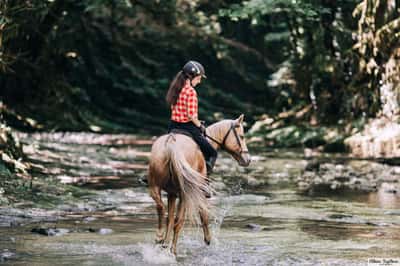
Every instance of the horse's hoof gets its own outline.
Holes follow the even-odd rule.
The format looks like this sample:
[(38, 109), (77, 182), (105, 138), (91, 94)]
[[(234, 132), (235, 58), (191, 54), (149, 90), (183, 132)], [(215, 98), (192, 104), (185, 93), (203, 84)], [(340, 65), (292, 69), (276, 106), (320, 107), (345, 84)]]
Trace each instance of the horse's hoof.
[(175, 256), (176, 258), (177, 256), (177, 252), (172, 250), (170, 250), (171, 254)]
[(206, 245), (210, 245), (211, 241), (206, 239), (204, 240), (206, 244)]

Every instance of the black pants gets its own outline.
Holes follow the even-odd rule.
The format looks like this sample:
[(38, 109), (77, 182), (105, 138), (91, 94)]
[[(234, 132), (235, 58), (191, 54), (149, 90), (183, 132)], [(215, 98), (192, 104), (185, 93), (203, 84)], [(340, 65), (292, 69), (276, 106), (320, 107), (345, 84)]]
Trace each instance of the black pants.
[(200, 130), (199, 128), (195, 126), (193, 122), (182, 123), (176, 122), (171, 120), (169, 125), (168, 132), (169, 132), (173, 129), (177, 129), (184, 130), (190, 133), (195, 142), (198, 144), (206, 160), (207, 160), (211, 157), (217, 157), (217, 152), (211, 145), (207, 140), (205, 136), (202, 135)]

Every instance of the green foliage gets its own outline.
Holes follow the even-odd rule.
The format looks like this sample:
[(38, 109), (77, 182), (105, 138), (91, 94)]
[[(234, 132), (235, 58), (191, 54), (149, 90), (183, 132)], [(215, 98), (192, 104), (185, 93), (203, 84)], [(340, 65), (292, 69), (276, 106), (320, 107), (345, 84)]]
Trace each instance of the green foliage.
[[(5, 0), (0, 3), (0, 87), (0, 95), (9, 106), (20, 114), (30, 116), (49, 129), (66, 130), (136, 131), (144, 128), (164, 132), (169, 115), (169, 109), (163, 101), (169, 82), (188, 59), (200, 60), (205, 66), (209, 78), (199, 87), (201, 119), (214, 120), (214, 113), (222, 113), (229, 118), (243, 112), (250, 121), (263, 113), (276, 114), (299, 104), (312, 105), (313, 115), (319, 123), (335, 123), (340, 117), (349, 120), (376, 113), (379, 108), (379, 92), (372, 88), (379, 83), (379, 76), (363, 75), (372, 69), (363, 67), (374, 58), (391, 58), (396, 43), (397, 30), (393, 11), (385, 12), (387, 19), (374, 31), (381, 41), (374, 46), (382, 51), (373, 56), (374, 49), (363, 34), (365, 23), (361, 23), (357, 33), (357, 20), (350, 16), (359, 2), (351, 0), (328, 1), (288, 0), (209, 1), (141, 0), (35, 1)], [(359, 40), (359, 51), (367, 51), (360, 56), (353, 48), (355, 39)], [(352, 38), (355, 32), (364, 38)]]
[[(204, 63), (210, 78), (204, 86), (204, 93), (200, 92), (204, 106), (201, 110), (202, 118), (212, 119), (213, 113), (225, 109), (227, 116), (243, 112), (245, 107), (236, 92), (244, 94), (239, 86), (231, 95), (236, 99), (226, 100), (226, 105), (222, 106), (211, 97), (217, 90), (232, 89), (230, 84), (225, 85), (225, 77), (217, 78), (216, 74), (222, 68), (216, 55), (220, 52), (219, 40), (209, 42), (206, 38), (216, 38), (217, 17), (197, 11), (192, 4), (179, 6), (173, 1), (120, 1), (111, 0), (73, 1), (66, 2), (56, 0), (51, 2), (33, 1), (30, 7), (24, 6), (24, 1), (6, 2), (3, 7), (11, 22), (6, 25), (4, 51), (14, 61), (6, 63), (9, 71), (4, 71), (0, 81), (5, 90), (0, 92), (8, 104), (18, 109), (19, 113), (27, 115), (33, 114), (34, 118), (48, 127), (58, 129), (90, 129), (94, 124), (103, 131), (138, 130), (145, 128), (165, 131), (170, 109), (163, 102), (170, 81), (186, 60), (196, 59)], [(29, 105), (19, 106), (21, 98), (29, 97)], [(232, 69), (223, 75), (237, 75), (236, 70)], [(247, 83), (237, 78), (235, 84), (241, 86)], [(11, 11), (18, 7), (22, 17)], [(249, 96), (246, 101), (252, 100)]]
[(273, 16), (278, 14), (282, 14), (299, 16), (299, 18), (305, 18), (309, 20), (318, 20), (320, 14), (329, 13), (330, 10), (325, 8), (318, 8), (309, 1), (299, 0), (295, 1), (289, 0), (252, 0), (248, 1), (244, 1), (240, 4), (235, 4), (231, 5), (228, 9), (224, 9), (220, 10), (220, 16), (229, 16), (232, 20), (237, 21), (241, 19), (252, 19), (252, 23), (253, 25), (258, 23), (258, 20), (265, 18), (266, 15)]
[[(366, 110), (348, 101), (348, 95), (345, 90), (339, 89), (350, 86), (353, 73), (357, 72), (354, 63), (354, 55), (351, 51), (353, 43), (352, 34), (355, 29), (355, 21), (349, 20), (349, 15), (356, 5), (356, 1), (290, 1), (281, 0), (273, 1), (252, 0), (234, 4), (227, 8), (220, 11), (220, 15), (239, 22), (247, 21), (250, 28), (265, 28), (263, 42), (265, 46), (274, 51), (273, 56), (277, 58), (278, 66), (271, 75), (270, 86), (279, 91), (285, 91), (279, 97), (286, 95), (287, 99), (278, 102), (290, 104), (281, 106), (287, 108), (302, 101), (313, 105), (313, 109), (319, 121), (331, 123), (341, 117), (356, 117)], [(278, 45), (283, 49), (275, 50)]]

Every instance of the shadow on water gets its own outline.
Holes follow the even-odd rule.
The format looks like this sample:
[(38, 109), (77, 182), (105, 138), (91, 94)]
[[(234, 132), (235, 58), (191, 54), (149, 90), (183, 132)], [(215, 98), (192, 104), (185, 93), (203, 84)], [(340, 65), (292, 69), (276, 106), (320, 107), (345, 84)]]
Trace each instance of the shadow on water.
[[(0, 260), (7, 265), (207, 265), (365, 265), (369, 257), (400, 257), (400, 203), (399, 196), (382, 191), (375, 193), (356, 193), (352, 191), (341, 191), (316, 193), (311, 196), (298, 193), (295, 180), (303, 171), (307, 162), (301, 151), (295, 150), (264, 151), (261, 147), (253, 156), (253, 162), (249, 168), (241, 168), (225, 154), (221, 154), (212, 177), (214, 187), (218, 192), (212, 199), (215, 209), (210, 225), (213, 237), (211, 247), (203, 243), (201, 229), (186, 225), (178, 246), (178, 258), (174, 258), (167, 250), (153, 244), (156, 224), (155, 207), (142, 180), (145, 176), (151, 141), (128, 135), (101, 135), (77, 133), (63, 134), (55, 133), (40, 135), (22, 135), (23, 140), (27, 145), (27, 151), (37, 176), (58, 179), (66, 183), (72, 183), (93, 193), (72, 204), (62, 203), (58, 208), (63, 213), (61, 220), (26, 224), (19, 227), (0, 227), (0, 254), (13, 253), (10, 258)], [(65, 234), (58, 236), (44, 236), (30, 232), (37, 227), (67, 229)]]

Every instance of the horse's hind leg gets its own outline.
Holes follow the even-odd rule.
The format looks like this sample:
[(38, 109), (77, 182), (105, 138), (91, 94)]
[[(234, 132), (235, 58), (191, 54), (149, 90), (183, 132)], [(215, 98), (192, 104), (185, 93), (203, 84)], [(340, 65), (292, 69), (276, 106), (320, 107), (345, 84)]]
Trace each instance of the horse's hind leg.
[(177, 254), (176, 249), (177, 242), (179, 233), (183, 226), (184, 225), (185, 211), (184, 203), (183, 202), (182, 197), (180, 197), (176, 219), (174, 227), (174, 232), (173, 241), (171, 249), (171, 252), (176, 255)]
[(200, 210), (200, 212), (199, 212), (202, 224), (203, 232), (204, 236), (204, 240), (207, 245), (210, 245), (211, 237), (211, 236), (208, 225), (209, 221), (208, 219), (208, 215), (204, 210)]
[(161, 198), (161, 189), (157, 186), (152, 186), (154, 187), (150, 187), (150, 194), (156, 203), (156, 205), (158, 216), (158, 229), (156, 235), (156, 243), (162, 243), (164, 239), (163, 238), (163, 219), (165, 215), (165, 208)]
[(168, 194), (168, 216), (166, 226), (166, 231), (164, 239), (164, 244), (167, 248), (169, 242), (170, 236), (174, 226), (174, 219), (176, 200), (176, 195), (170, 194)]

